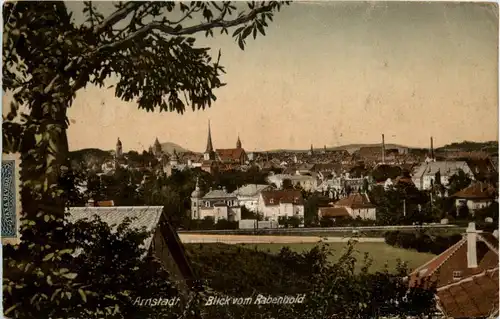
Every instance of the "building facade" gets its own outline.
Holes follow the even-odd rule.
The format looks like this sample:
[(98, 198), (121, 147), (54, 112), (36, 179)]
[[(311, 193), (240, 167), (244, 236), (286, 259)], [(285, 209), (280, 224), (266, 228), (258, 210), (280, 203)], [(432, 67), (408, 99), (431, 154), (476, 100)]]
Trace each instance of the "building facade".
[(197, 182), (196, 187), (191, 196), (191, 218), (200, 220), (209, 217), (213, 218), (216, 223), (219, 219), (224, 219), (230, 221), (237, 221), (241, 220), (241, 209), (237, 196), (227, 192), (225, 188), (217, 190), (210, 189), (209, 193), (204, 194), (200, 189), (198, 181)]
[(297, 217), (303, 220), (304, 216), (304, 201), (301, 192), (297, 190), (273, 190), (269, 191), (263, 191), (260, 193), (260, 197), (258, 205), (258, 212), (262, 217), (271, 221), (278, 221), (279, 217)]

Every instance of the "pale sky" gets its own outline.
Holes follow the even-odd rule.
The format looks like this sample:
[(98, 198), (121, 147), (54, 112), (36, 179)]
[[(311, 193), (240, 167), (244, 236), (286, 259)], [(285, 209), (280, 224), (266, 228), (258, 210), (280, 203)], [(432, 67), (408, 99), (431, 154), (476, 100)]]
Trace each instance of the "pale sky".
[[(378, 143), (383, 132), (387, 142), (427, 148), (431, 134), (437, 146), (464, 140), (498, 140), (498, 9), (496, 4), (390, 2), (384, 3), (324, 2), (320, 3), (293, 3), (275, 15), (274, 21), (266, 31), (267, 36), (247, 41), (247, 48), (242, 52), (233, 39), (225, 35), (202, 41), (216, 50), (222, 49), (222, 61), (227, 73), (222, 79), (228, 85), (215, 91), (217, 98), (211, 109), (193, 112), (189, 109), (184, 115), (173, 113), (149, 113), (114, 97), (114, 91), (92, 87), (80, 91), (68, 114), (72, 122), (68, 133), (71, 150), (94, 147), (113, 150), (117, 137), (121, 139), (125, 151), (147, 149), (157, 136), (160, 142), (173, 142), (194, 151), (205, 151), (208, 119), (211, 123), (214, 148), (234, 148), (239, 133), (243, 146), (248, 151), (283, 148), (306, 149), (312, 144), (316, 147), (331, 146), (353, 143)], [(69, 3), (69, 7), (78, 9), (78, 3)]]

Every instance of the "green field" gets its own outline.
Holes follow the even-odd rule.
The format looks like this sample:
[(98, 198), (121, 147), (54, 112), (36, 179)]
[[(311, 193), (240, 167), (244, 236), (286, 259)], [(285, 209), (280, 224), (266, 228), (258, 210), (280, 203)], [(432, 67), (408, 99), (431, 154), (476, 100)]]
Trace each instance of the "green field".
[[(361, 229), (356, 233), (345, 230), (346, 231), (332, 230), (320, 231), (310, 230), (306, 228), (303, 228), (299, 230), (269, 230), (269, 229), (257, 231), (244, 230), (208, 231), (194, 231), (186, 232), (184, 233), (200, 234), (243, 235), (253, 235), (276, 236), (303, 236), (326, 237), (349, 237), (354, 235), (362, 237), (366, 237), (379, 238), (383, 237), (387, 230), (365, 230)], [(442, 228), (426, 229), (425, 231), (428, 235), (435, 236), (448, 236), (454, 234), (461, 234), (465, 232), (465, 227), (451, 227), (449, 228)], [(415, 232), (416, 230), (406, 229), (400, 231), (409, 232)], [(183, 233), (183, 231), (179, 231), (179, 233)]]
[[(414, 269), (419, 266), (432, 259), (435, 255), (428, 253), (421, 253), (414, 251), (403, 249), (393, 247), (384, 243), (357, 243), (355, 247), (355, 256), (358, 261), (357, 267), (358, 271), (363, 266), (362, 263), (365, 253), (368, 253), (372, 261), (371, 271), (383, 270), (386, 263), (390, 270), (395, 270), (398, 258), (407, 263), (409, 269)], [(282, 247), (287, 246), (294, 251), (299, 252), (310, 250), (317, 244), (311, 243), (298, 243), (296, 244), (241, 244), (241, 246), (252, 249), (255, 247), (259, 250), (273, 254), (278, 253)], [(346, 244), (344, 243), (328, 243), (329, 250), (332, 254), (329, 261), (335, 262), (341, 256)]]

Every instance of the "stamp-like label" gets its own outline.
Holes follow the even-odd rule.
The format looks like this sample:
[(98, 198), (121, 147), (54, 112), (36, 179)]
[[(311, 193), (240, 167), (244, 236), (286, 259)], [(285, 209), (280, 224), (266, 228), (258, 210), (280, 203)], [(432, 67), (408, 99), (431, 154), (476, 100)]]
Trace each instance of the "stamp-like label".
[(18, 227), (20, 210), (19, 177), (19, 162), (20, 160), (18, 156), (11, 154), (2, 154), (2, 160), (1, 177), (2, 181), (1, 186), (2, 203), (1, 214), (1, 238), (18, 238)]

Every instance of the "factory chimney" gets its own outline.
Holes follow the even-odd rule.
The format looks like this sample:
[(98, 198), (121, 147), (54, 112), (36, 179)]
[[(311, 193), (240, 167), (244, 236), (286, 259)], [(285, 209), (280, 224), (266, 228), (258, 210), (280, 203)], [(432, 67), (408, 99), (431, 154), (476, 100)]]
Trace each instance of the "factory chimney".
[(430, 153), (431, 153), (430, 156), (433, 161), (434, 159), (434, 153), (433, 142), (433, 138), (431, 135), (430, 140), (430, 148), (431, 146)]
[(384, 134), (382, 134), (382, 163), (385, 164), (385, 143)]

